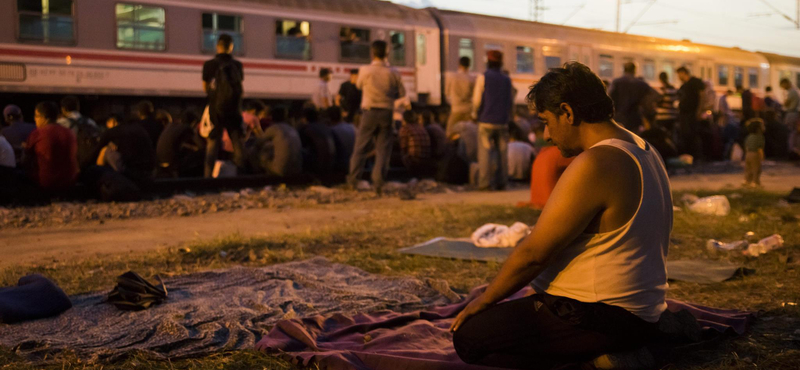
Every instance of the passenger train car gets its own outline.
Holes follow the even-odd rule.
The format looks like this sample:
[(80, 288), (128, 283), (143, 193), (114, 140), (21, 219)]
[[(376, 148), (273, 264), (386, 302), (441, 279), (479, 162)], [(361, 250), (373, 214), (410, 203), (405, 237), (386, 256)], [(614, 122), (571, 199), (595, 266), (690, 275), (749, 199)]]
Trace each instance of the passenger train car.
[(623, 63), (630, 61), (638, 65), (638, 74), (656, 87), (659, 72), (666, 71), (677, 85), (675, 70), (683, 64), (721, 93), (739, 84), (761, 93), (768, 84), (777, 89), (778, 80), (784, 77), (800, 83), (800, 59), (694, 43), (553, 25), (435, 9), (414, 9), (379, 0), (13, 0), (0, 3), (0, 98), (25, 94), (81, 94), (102, 100), (104, 96), (202, 98), (201, 65), (215, 54), (215, 39), (221, 34), (230, 34), (236, 41), (235, 55), (244, 63), (246, 97), (269, 99), (307, 99), (317, 86), (319, 69), (327, 67), (334, 71), (333, 87), (348, 78), (348, 70), (370, 62), (369, 47), (372, 40), (385, 39), (390, 47), (389, 62), (399, 69), (413, 102), (436, 106), (443, 103), (444, 83), (448, 75), (456, 71), (460, 55), (473, 58), (473, 72), (485, 69), (485, 51), (495, 48), (505, 52), (505, 65), (518, 91), (516, 102), (522, 104), (529, 86), (550, 69), (573, 59), (587, 64), (606, 81), (622, 75)]

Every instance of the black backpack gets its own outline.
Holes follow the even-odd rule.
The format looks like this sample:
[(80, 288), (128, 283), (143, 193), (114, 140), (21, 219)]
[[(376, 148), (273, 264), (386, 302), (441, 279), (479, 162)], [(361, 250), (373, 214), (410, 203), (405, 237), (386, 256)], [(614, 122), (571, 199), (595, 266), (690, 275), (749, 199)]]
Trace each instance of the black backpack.
[(92, 153), (100, 138), (100, 130), (94, 125), (90, 124), (88, 118), (82, 116), (78, 119), (69, 118), (70, 128), (76, 134), (77, 144), (77, 151), (78, 163), (84, 163)]
[(113, 304), (118, 308), (122, 310), (141, 310), (146, 309), (153, 305), (163, 302), (167, 297), (167, 290), (163, 282), (159, 276), (155, 276), (161, 286), (155, 286), (133, 271), (129, 271), (117, 277), (117, 285), (108, 295), (107, 302)]
[(214, 106), (217, 112), (238, 112), (240, 108), (240, 102), (243, 94), (242, 79), (242, 72), (232, 58), (231, 60), (221, 61), (215, 77)]

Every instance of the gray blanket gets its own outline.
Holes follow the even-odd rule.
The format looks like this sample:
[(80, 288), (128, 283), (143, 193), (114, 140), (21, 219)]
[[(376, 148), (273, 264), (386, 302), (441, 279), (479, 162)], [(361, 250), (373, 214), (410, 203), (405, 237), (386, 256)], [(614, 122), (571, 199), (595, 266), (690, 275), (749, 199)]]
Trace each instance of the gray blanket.
[(417, 310), (430, 305), (451, 303), (460, 299), (443, 280), (420, 281), (412, 278), (391, 278), (370, 274), (353, 267), (331, 263), (321, 256), (312, 259), (260, 268), (237, 268), (193, 274), (164, 279), (170, 294), (166, 302), (143, 311), (126, 312), (104, 302), (107, 292), (71, 297), (74, 307), (58, 317), (12, 325), (0, 325), (0, 345), (10, 348), (34, 361), (41, 361), (45, 355), (71, 350), (89, 362), (115, 359), (135, 351), (149, 354), (157, 358), (180, 358), (233, 349), (250, 349), (278, 320), (315, 315), (326, 316), (336, 312), (347, 315), (384, 309), (403, 311)]

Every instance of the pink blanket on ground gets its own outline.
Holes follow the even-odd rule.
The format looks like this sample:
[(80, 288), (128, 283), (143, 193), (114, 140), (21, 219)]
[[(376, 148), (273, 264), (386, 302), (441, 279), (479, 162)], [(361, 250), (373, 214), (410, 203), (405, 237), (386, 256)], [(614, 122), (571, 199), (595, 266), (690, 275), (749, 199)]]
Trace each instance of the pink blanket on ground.
[[(367, 314), (359, 314), (351, 317), (337, 314), (329, 317), (316, 316), (303, 319), (293, 319), (278, 322), (268, 335), (260, 340), (255, 347), (259, 350), (272, 353), (281, 353), (284, 358), (303, 365), (318, 364), (321, 369), (386, 370), (422, 369), (427, 370), (474, 370), (491, 368), (465, 364), (457, 357), (452, 344), (452, 336), (448, 329), (452, 320), (464, 307), (468, 299), (460, 303), (407, 313), (400, 313), (386, 310)], [(753, 318), (752, 314), (740, 311), (715, 309), (668, 299), (669, 310), (676, 311), (687, 309), (697, 318), (701, 326), (723, 332), (729, 330), (741, 335)], [(527, 287), (508, 299), (522, 298), (531, 291)], [(484, 286), (474, 289), (470, 294), (471, 298), (485, 290)]]

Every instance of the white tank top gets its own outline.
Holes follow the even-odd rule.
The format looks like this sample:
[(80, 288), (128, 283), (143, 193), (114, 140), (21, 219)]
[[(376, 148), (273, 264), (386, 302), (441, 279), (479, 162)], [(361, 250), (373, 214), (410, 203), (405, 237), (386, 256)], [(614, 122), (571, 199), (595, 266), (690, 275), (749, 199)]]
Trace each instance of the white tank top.
[(582, 234), (561, 252), (553, 261), (532, 283), (536, 291), (574, 299), (583, 302), (598, 302), (621, 307), (648, 322), (657, 322), (661, 314), (666, 308), (665, 296), (667, 288), (666, 260), (673, 221), (672, 201), (669, 180), (664, 164), (654, 148), (635, 135), (636, 144), (616, 139), (603, 140), (592, 147), (606, 145), (621, 149), (635, 161), (639, 169), (642, 181), (641, 197), (637, 211), (629, 221), (617, 230), (595, 234)]

